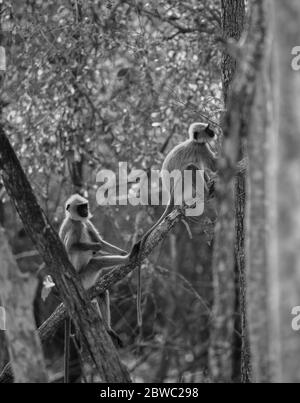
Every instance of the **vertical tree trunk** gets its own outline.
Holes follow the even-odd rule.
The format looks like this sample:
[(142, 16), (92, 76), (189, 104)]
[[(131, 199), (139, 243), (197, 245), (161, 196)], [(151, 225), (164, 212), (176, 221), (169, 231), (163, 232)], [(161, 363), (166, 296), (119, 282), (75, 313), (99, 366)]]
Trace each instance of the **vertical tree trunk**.
[(256, 74), (260, 69), (261, 61), (264, 50), (264, 30), (262, 24), (264, 13), (264, 8), (261, 0), (251, 0), (251, 15), (248, 34), (241, 50), (241, 58), (228, 100), (228, 108), (224, 122), (224, 145), (219, 164), (219, 179), (220, 183), (217, 190), (217, 194), (219, 217), (216, 227), (213, 262), (214, 290), (213, 328), (210, 349), (210, 369), (214, 381), (232, 381), (233, 360), (234, 320), (235, 307), (234, 298), (235, 291), (234, 264), (235, 227), (234, 204), (235, 197), (234, 190), (236, 166), (240, 155), (240, 136), (247, 137), (249, 130), (248, 117), (253, 104), (256, 84)]
[[(239, 41), (244, 28), (245, 18), (245, 4), (244, 0), (222, 0), (222, 22), (223, 38), (226, 44), (228, 40)], [(214, 275), (215, 283), (215, 287), (219, 286), (214, 293), (222, 293), (223, 297), (223, 303), (232, 311), (230, 314), (230, 327), (229, 333), (233, 332), (233, 328), (237, 328), (237, 322), (240, 322), (239, 315), (234, 316), (234, 309), (239, 310), (239, 305), (238, 281), (234, 281), (233, 272), (230, 272), (231, 267), (228, 267), (228, 282), (224, 279), (224, 283), (220, 283), (221, 277), (218, 278), (220, 273)], [(228, 107), (228, 99), (230, 92), (230, 88), (236, 72), (237, 61), (229, 53), (225, 51), (222, 57), (222, 74), (223, 90), (225, 106)], [(231, 364), (228, 365), (228, 372), (227, 376), (231, 378), (231, 370), (233, 377), (237, 376), (236, 372), (240, 373), (241, 360), (240, 357), (241, 344), (238, 337), (233, 333), (227, 341), (227, 350), (234, 349)], [(230, 243), (233, 244), (234, 234), (233, 230), (234, 226), (234, 215), (224, 217), (223, 225), (228, 220), (227, 225), (231, 226), (230, 234), (231, 238)], [(243, 199), (236, 195), (237, 200), (235, 205), (240, 208), (240, 212), (243, 212)], [(219, 335), (212, 333), (212, 337), (223, 337), (221, 333), (226, 337), (226, 332), (228, 334), (228, 327), (225, 331), (220, 329)], [(233, 187), (229, 190), (231, 199), (230, 203), (233, 203)], [(243, 216), (240, 214), (240, 225), (238, 230), (242, 230)], [(217, 309), (217, 302), (220, 296), (216, 296), (215, 300), (214, 309)], [(229, 258), (233, 266), (233, 250)], [(240, 140), (237, 139), (238, 143), (235, 147), (240, 148)], [(242, 243), (237, 245), (238, 250), (243, 247)], [(214, 352), (223, 356), (224, 352)], [(215, 245), (215, 251), (214, 255), (216, 260), (216, 250), (217, 246)], [(236, 302), (232, 297), (236, 293)], [(224, 369), (220, 369), (219, 376)], [(241, 326), (239, 326), (239, 334), (241, 331)], [(226, 290), (222, 286), (226, 284)], [(219, 340), (224, 347), (223, 341)], [(218, 371), (214, 370), (215, 376)], [(220, 327), (227, 324), (223, 323)], [(219, 314), (223, 315), (220, 310)], [(232, 288), (230, 293), (230, 285)], [(217, 264), (215, 259), (214, 264)]]
[[(233, 364), (233, 378), (237, 381), (244, 383), (251, 383), (252, 373), (249, 336), (247, 310), (247, 285), (245, 249), (246, 236), (245, 233), (245, 226), (247, 191), (246, 181), (247, 174), (247, 170), (244, 172), (239, 172), (236, 179), (236, 199), (235, 203), (236, 217), (236, 240), (235, 251), (236, 261), (235, 265), (236, 287), (236, 308), (235, 325), (234, 346), (233, 346), (235, 357)], [(244, 157), (244, 153), (241, 149), (241, 152)]]
[(280, 101), (279, 120), (278, 151), (277, 196), (273, 201), (278, 215), (278, 249), (273, 248), (274, 257), (274, 264), (279, 266), (281, 292), (280, 296), (281, 322), (283, 381), (294, 382), (300, 382), (300, 369), (299, 362), (300, 352), (299, 333), (294, 332), (291, 327), (291, 308), (300, 305), (300, 215), (300, 118), (299, 110), (300, 106), (300, 71), (293, 71), (291, 64), (293, 56), (291, 54), (293, 48), (299, 45), (300, 39), (300, 2), (296, 0), (283, 1), (275, 0), (275, 11), (274, 34), (276, 38), (279, 73), (278, 79), (280, 87), (276, 98)]
[[(84, 181), (83, 175), (84, 161), (84, 155), (81, 150), (82, 144), (84, 144), (84, 130), (81, 126), (82, 112), (82, 95), (79, 90), (78, 83), (81, 80), (79, 76), (82, 68), (82, 51), (80, 42), (81, 37), (79, 29), (73, 36), (78, 46), (75, 52), (74, 57), (75, 62), (74, 66), (71, 70), (71, 83), (75, 91), (69, 98), (70, 110), (72, 110), (75, 123), (78, 127), (73, 127), (74, 135), (70, 135), (70, 148), (67, 154), (67, 159), (70, 176), (73, 187), (73, 192), (76, 193), (83, 194), (86, 187)], [(72, 6), (74, 18), (74, 26), (79, 26), (82, 22), (83, 17), (82, 10), (83, 7), (82, 0), (78, 0), (73, 2), (72, 1)]]
[[(245, 23), (245, 0), (222, 0), (222, 24), (223, 38), (226, 42), (229, 39), (234, 39), (235, 41), (239, 41), (243, 32)], [(233, 79), (236, 72), (236, 59), (231, 56), (228, 52), (224, 52), (222, 59), (222, 75), (223, 89), (225, 104), (227, 104), (227, 101), (231, 84)]]
[[(235, 253), (235, 307), (233, 345), (233, 379), (237, 381), (248, 382), (250, 378), (250, 358), (248, 336), (247, 326), (246, 303), (245, 259), (245, 228), (244, 228), (246, 201), (246, 172), (242, 172), (237, 175), (235, 193), (236, 238)], [(223, 38), (225, 41), (232, 40), (239, 41), (245, 27), (246, 10), (245, 7), (245, 0), (222, 0), (222, 12)], [(236, 71), (237, 63), (236, 59), (226, 52), (224, 52), (222, 60), (222, 77), (225, 106), (227, 106), (227, 102), (231, 84), (233, 80)], [(242, 160), (245, 156), (241, 137), (239, 140), (240, 154), (239, 159)]]

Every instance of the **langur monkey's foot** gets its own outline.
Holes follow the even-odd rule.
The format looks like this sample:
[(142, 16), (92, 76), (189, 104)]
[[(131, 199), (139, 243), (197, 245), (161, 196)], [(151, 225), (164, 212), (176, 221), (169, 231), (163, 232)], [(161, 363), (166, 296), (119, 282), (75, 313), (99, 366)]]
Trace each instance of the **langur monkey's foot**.
[(142, 239), (138, 241), (133, 245), (133, 246), (129, 254), (129, 258), (130, 260), (133, 259), (137, 260), (139, 257), (142, 251)]

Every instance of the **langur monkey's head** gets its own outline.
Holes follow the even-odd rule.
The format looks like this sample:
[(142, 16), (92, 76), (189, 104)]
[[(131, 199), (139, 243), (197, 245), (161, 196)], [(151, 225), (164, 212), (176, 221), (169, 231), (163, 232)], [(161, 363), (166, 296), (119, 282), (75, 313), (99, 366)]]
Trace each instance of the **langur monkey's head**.
[(191, 125), (189, 129), (189, 136), (190, 140), (197, 142), (197, 143), (205, 145), (205, 144), (213, 141), (217, 138), (216, 134), (209, 124), (206, 124), (197, 122), (192, 124)]
[(191, 124), (191, 125), (189, 129), (189, 136), (190, 140), (201, 146), (203, 146), (202, 145), (206, 147), (209, 153), (211, 153), (215, 154), (215, 151), (212, 151), (216, 148), (217, 136), (217, 135), (210, 125), (203, 123), (198, 122)]
[(76, 221), (82, 221), (90, 219), (91, 217), (89, 210), (89, 205), (88, 200), (84, 198), (78, 194), (74, 194), (76, 195), (73, 195), (67, 200), (66, 205), (66, 214), (72, 219)]

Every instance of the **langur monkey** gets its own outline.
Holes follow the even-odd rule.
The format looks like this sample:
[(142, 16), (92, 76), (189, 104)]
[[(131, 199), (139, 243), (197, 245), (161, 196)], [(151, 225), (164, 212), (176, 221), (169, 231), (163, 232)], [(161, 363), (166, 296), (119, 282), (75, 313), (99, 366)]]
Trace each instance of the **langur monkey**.
[[(161, 173), (162, 183), (163, 187), (167, 190), (170, 197), (169, 202), (163, 214), (156, 224), (150, 228), (140, 241), (137, 243), (139, 252), (143, 250), (146, 240), (153, 231), (173, 210), (175, 201), (174, 194), (174, 183), (169, 183), (169, 175), (172, 171), (179, 170), (183, 176), (184, 170), (200, 170), (204, 171), (205, 189), (208, 193), (207, 183), (209, 179), (208, 171), (216, 172), (217, 152), (215, 151), (216, 147), (217, 135), (209, 124), (199, 123), (193, 123), (189, 128), (189, 139), (181, 143), (171, 150), (164, 160)], [(142, 323), (141, 298), (141, 269), (139, 265), (138, 272), (137, 312), (138, 322), (138, 326), (141, 327)]]
[[(90, 220), (91, 216), (89, 210), (89, 205), (88, 200), (77, 194), (75, 194), (68, 199), (65, 206), (65, 212), (66, 216), (61, 226), (59, 233), (60, 238), (64, 245), (70, 261), (79, 275), (81, 279), (84, 289), (89, 289), (95, 284), (103, 268), (111, 267), (116, 265), (129, 263), (132, 256), (137, 254), (132, 250), (129, 254), (121, 249), (103, 240)], [(105, 295), (99, 306), (96, 300), (97, 307), (109, 334), (120, 342), (120, 340), (116, 333), (112, 330), (110, 320), (110, 312), (109, 291), (107, 290)], [(69, 358), (65, 353), (65, 382), (68, 382), (68, 366)], [(106, 254), (105, 248), (112, 253), (118, 253), (118, 255)], [(65, 335), (66, 341), (68, 344), (70, 335)], [(92, 260), (96, 265), (87, 266)], [(68, 333), (70, 332), (70, 326), (65, 325)], [(68, 351), (68, 346), (65, 350)]]
[[(133, 253), (128, 254), (123, 250), (103, 240), (90, 220), (91, 216), (89, 210), (89, 204), (87, 200), (76, 193), (70, 197), (66, 203), (66, 216), (60, 228), (59, 235), (64, 245), (70, 260), (74, 267), (80, 276), (85, 289), (91, 288), (95, 283), (101, 271), (98, 267), (104, 268), (128, 263)], [(87, 269), (85, 268), (92, 259), (96, 262), (95, 268)], [(105, 255), (105, 248), (112, 253), (118, 253), (118, 255)]]

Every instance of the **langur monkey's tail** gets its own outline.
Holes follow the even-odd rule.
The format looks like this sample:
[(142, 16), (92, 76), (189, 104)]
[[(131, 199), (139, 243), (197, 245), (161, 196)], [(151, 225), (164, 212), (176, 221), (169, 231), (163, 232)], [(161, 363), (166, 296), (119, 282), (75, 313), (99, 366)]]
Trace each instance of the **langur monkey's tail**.
[[(136, 245), (138, 248), (139, 254), (138, 252), (139, 258), (143, 252), (145, 244), (149, 236), (153, 231), (157, 227), (161, 224), (166, 217), (171, 213), (174, 207), (174, 199), (172, 196), (163, 214), (160, 218), (146, 233), (142, 238)], [(141, 272), (141, 263), (139, 263), (138, 267), (137, 290), (137, 320), (138, 328), (141, 329), (142, 325), (142, 295)]]
[(64, 339), (65, 337), (64, 344), (64, 383), (69, 383), (69, 375), (70, 355), (70, 347), (71, 327), (71, 320), (68, 316), (65, 320), (65, 332)]
[(95, 299), (92, 301), (95, 305), (96, 310), (98, 311), (99, 315), (103, 321), (104, 324), (107, 332), (111, 338), (113, 342), (116, 347), (124, 347), (123, 341), (121, 339), (117, 333), (112, 329), (111, 324), (111, 320), (110, 299), (109, 292), (110, 291), (106, 290), (105, 294), (99, 296), (98, 299), (99, 300)]

